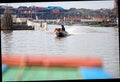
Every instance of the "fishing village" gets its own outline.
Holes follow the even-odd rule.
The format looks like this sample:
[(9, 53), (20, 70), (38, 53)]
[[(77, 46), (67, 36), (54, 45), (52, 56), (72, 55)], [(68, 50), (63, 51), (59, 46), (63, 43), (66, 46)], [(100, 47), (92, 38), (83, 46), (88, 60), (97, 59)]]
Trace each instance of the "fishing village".
[[(40, 6), (31, 6), (29, 7), (25, 6), (21, 6), (17, 8), (14, 8), (10, 6), (0, 6), (0, 17), (2, 20), (0, 22), (1, 24), (2, 25), (3, 19), (4, 21), (3, 15), (5, 18), (5, 16), (7, 17), (8, 15), (8, 20), (12, 20), (13, 24), (23, 24), (23, 27), (26, 23), (27, 25), (27, 20), (29, 19), (36, 20), (36, 19), (40, 21), (45, 21), (49, 24), (59, 24), (59, 21), (65, 21), (65, 22), (67, 25), (78, 24), (92, 25), (101, 26), (109, 27), (112, 26), (117, 26), (118, 22), (117, 23), (118, 19), (118, 9), (116, 5), (113, 9), (97, 9), (95, 10), (82, 8), (80, 9), (73, 8), (67, 9), (62, 8), (64, 7), (58, 6), (50, 6), (46, 7)], [(10, 17), (9, 19), (10, 15), (6, 13), (10, 13), (11, 15), (11, 19)], [(1, 27), (1, 29), (4, 29), (4, 26), (2, 26)], [(14, 29), (18, 27), (16, 25), (15, 28), (13, 27)], [(6, 11), (6, 12), (3, 11), (7, 10)], [(23, 28), (21, 27), (20, 27), (21, 29)], [(5, 14), (7, 15), (4, 15)]]
[[(2, 81), (35, 81), (58, 80), (73, 80), (106, 79), (112, 79), (120, 77), (119, 72), (119, 46), (118, 48), (119, 40), (118, 42), (119, 37), (118, 32), (119, 34), (118, 13), (118, 0), (111, 0), (111, 4), (112, 8), (104, 8), (102, 7), (98, 9), (78, 8), (74, 7), (68, 8), (63, 7), (65, 6), (48, 6), (46, 7), (41, 5), (37, 6), (32, 4), (31, 6), (23, 6), (23, 5), (16, 7), (10, 5), (7, 2), (5, 6), (0, 4), (0, 14), (1, 40), (2, 72)], [(97, 2), (93, 5), (98, 6), (95, 4), (104, 4), (110, 1), (101, 1), (101, 3)], [(82, 3), (81, 1), (76, 2)], [(66, 3), (60, 2), (64, 4)], [(88, 1), (82, 1), (87, 2)]]

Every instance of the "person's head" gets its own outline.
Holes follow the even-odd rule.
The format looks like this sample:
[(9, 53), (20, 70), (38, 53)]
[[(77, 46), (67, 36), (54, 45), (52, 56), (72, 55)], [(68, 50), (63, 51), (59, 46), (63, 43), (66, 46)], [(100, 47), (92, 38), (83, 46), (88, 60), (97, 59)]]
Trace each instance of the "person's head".
[(64, 25), (60, 25), (63, 27), (64, 27)]

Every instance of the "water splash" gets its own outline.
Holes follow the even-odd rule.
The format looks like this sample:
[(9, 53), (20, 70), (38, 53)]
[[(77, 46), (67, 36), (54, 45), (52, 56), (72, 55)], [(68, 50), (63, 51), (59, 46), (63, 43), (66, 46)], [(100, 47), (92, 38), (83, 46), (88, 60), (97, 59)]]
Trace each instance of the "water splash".
[(67, 32), (74, 35), (79, 34), (85, 34), (90, 32), (94, 32), (95, 31), (90, 29), (86, 26), (82, 27), (84, 26), (73, 26), (69, 28), (68, 27)]
[[(95, 33), (113, 33), (113, 30), (116, 30), (112, 27), (98, 27), (97, 29), (97, 27), (83, 26), (70, 26), (72, 27), (67, 27), (67, 29), (66, 29), (68, 33), (75, 35), (82, 34)], [(107, 30), (110, 29), (112, 30)]]

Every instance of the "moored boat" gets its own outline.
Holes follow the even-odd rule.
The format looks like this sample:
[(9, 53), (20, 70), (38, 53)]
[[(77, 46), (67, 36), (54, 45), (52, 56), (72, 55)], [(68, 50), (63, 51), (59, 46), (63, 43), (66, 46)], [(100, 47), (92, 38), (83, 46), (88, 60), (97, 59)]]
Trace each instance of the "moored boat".
[(28, 26), (32, 26), (34, 28), (40, 28), (42, 30), (48, 30), (48, 27), (47, 22), (43, 22), (42, 20), (42, 22), (34, 20), (35, 21), (31, 20), (27, 20), (27, 24)]

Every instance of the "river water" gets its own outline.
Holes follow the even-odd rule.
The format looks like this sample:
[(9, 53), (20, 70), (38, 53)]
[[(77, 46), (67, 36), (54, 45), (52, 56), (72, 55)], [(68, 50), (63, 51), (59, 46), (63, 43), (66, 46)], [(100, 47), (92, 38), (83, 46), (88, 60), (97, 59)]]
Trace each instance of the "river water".
[(119, 37), (119, 31), (117, 28), (109, 27), (93, 27), (76, 25), (70, 26), (65, 26), (66, 28), (66, 32), (67, 30), (70, 35), (70, 36), (63, 38), (56, 38), (53, 32), (56, 27), (62, 27), (59, 25), (48, 25), (48, 31), (42, 31), (38, 29), (34, 30), (16, 30), (11, 32), (5, 32), (1, 31), (1, 44), (2, 54), (15, 55), (38, 55), (57, 56), (63, 56), (86, 57), (98, 57), (102, 58), (103, 62), (103, 67), (107, 73), (108, 73), (114, 78), (119, 78)]

